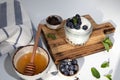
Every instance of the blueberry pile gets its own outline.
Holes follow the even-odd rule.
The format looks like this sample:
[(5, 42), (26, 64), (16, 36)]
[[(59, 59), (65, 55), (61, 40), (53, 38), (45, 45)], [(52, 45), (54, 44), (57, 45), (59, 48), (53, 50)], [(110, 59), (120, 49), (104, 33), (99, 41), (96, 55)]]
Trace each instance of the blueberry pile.
[(79, 67), (76, 59), (70, 60), (72, 59), (68, 59), (63, 61), (59, 64), (59, 69), (61, 73), (67, 76), (71, 76), (77, 73), (78, 69), (78, 67)]
[(80, 15), (78, 14), (77, 14), (71, 18), (68, 18), (66, 21), (66, 26), (71, 28), (71, 29), (75, 28), (73, 29), (80, 29), (80, 25), (82, 24)]

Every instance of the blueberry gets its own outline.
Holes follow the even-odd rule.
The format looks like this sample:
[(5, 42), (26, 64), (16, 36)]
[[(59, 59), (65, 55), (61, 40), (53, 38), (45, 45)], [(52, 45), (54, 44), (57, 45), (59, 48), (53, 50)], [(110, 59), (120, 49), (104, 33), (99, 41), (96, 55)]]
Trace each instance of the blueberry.
[(72, 64), (71, 61), (68, 61), (67, 64), (70, 65)]
[(88, 28), (88, 26), (87, 25), (83, 25), (82, 29), (85, 30), (89, 29)]
[(74, 26), (72, 22), (67, 22), (66, 25), (68, 27), (73, 28)]
[(62, 68), (66, 65), (62, 64), (59, 64), (61, 65), (58, 67)]
[(72, 61), (72, 59), (67, 59), (67, 63), (68, 62)]
[(65, 65), (65, 69), (68, 70), (69, 69), (69, 65)]
[(76, 65), (77, 64), (77, 60), (75, 59), (73, 59), (72, 62), (73, 65)]
[(61, 73), (62, 72), (65, 72), (67, 70), (64, 68), (60, 68)]
[(81, 17), (79, 16), (81, 15), (77, 14), (74, 16), (78, 19)]
[(72, 30), (74, 27), (73, 23), (70, 27)]
[(67, 23), (71, 21), (71, 19), (69, 17), (66, 21)]
[(69, 75), (69, 72), (68, 71), (64, 71), (63, 74), (67, 76)]
[(76, 65), (74, 65), (74, 71), (78, 71), (78, 66)]
[(79, 28), (80, 30), (80, 26), (78, 24), (75, 26), (73, 27), (78, 30)]
[(72, 24), (72, 22), (66, 22), (66, 26), (70, 27)]
[(65, 65), (63, 66), (67, 65), (67, 62), (66, 61), (62, 61), (61, 64), (61, 65)]
[(69, 68), (69, 70), (74, 70), (74, 65), (70, 65)]
[(77, 22), (79, 26), (80, 25), (82, 24), (80, 17)]
[(69, 73), (70, 76), (74, 74), (74, 71), (72, 70), (70, 70)]

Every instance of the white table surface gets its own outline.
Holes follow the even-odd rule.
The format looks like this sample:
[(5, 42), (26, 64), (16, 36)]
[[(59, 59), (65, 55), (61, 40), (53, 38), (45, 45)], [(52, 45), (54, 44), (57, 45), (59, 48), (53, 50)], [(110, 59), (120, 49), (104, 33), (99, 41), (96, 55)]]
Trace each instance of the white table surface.
[[(81, 58), (79, 60), (80, 63), (83, 63), (81, 67), (80, 65), (80, 75), (79, 73), (80, 80), (97, 80), (92, 76), (90, 71), (91, 67), (95, 67), (100, 71), (101, 75), (103, 75), (110, 72), (111, 73), (112, 73), (113, 80), (120, 80), (120, 77), (118, 73), (120, 73), (120, 68), (117, 68), (120, 66), (119, 62), (120, 56), (120, 44), (120, 26), (120, 9), (119, 11), (120, 5), (120, 1), (118, 0), (22, 0), (23, 4), (27, 11), (34, 25), (37, 27), (38, 24), (44, 19), (48, 16), (54, 14), (59, 15), (65, 19), (69, 17), (73, 16), (77, 13), (81, 15), (90, 14), (93, 18), (98, 24), (104, 22), (111, 21), (109, 22), (113, 23), (116, 28), (115, 34), (111, 37), (114, 43), (113, 47), (108, 54), (106, 51), (101, 52), (91, 55)], [(0, 57), (0, 80), (18, 80), (18, 76), (16, 74), (12, 74), (11, 76), (11, 72), (15, 73), (7, 66), (8, 67), (4, 67), (8, 64), (11, 65), (11, 63), (9, 61), (8, 55), (2, 55), (4, 56)], [(109, 59), (110, 59), (110, 67), (106, 69), (101, 69), (100, 67), (101, 63)], [(14, 77), (12, 76), (16, 76), (16, 78)], [(55, 80), (57, 79), (56, 77)], [(100, 80), (102, 80), (101, 78)]]

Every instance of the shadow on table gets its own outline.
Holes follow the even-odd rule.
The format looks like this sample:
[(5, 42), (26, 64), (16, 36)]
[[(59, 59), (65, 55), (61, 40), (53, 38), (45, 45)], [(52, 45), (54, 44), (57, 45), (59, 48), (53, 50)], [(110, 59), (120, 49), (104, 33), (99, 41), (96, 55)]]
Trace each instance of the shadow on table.
[(120, 59), (119, 59), (115, 72), (114, 77), (113, 75), (113, 80), (120, 80)]
[(5, 69), (8, 74), (14, 78), (18, 80), (22, 80), (16, 73), (13, 68), (12, 64), (12, 60), (10, 55), (9, 53), (5, 60), (4, 67), (5, 65)]
[[(9, 53), (5, 60), (4, 66), (6, 71), (9, 75), (17, 80), (25, 80), (21, 78), (16, 74), (16, 73), (13, 68), (11, 55)], [(39, 80), (43, 80), (41, 79), (36, 79)]]
[(79, 70), (80, 72), (80, 70), (84, 64), (85, 60), (84, 57), (79, 58), (76, 60), (78, 60)]

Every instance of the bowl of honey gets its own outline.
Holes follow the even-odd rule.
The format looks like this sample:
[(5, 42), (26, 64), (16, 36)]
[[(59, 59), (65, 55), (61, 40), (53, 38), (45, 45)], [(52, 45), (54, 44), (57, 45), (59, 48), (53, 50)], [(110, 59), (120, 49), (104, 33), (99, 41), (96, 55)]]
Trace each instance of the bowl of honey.
[(34, 63), (36, 67), (34, 75), (30, 76), (24, 74), (25, 67), (30, 61), (32, 55), (33, 45), (27, 45), (29, 46), (25, 46), (17, 50), (12, 59), (12, 61), (13, 67), (16, 73), (22, 78), (26, 80), (35, 80), (40, 78), (44, 75), (45, 75), (49, 68), (50, 58), (46, 50), (40, 47), (38, 47), (38, 50), (37, 48), (36, 53)]

